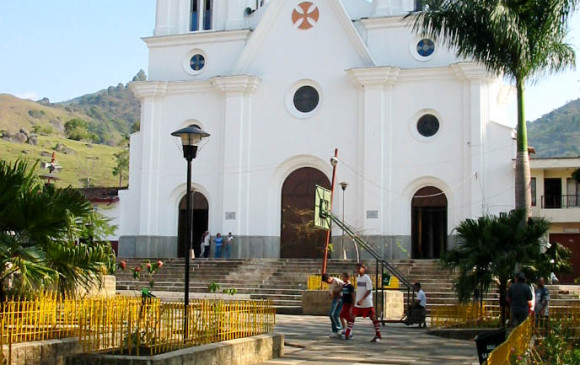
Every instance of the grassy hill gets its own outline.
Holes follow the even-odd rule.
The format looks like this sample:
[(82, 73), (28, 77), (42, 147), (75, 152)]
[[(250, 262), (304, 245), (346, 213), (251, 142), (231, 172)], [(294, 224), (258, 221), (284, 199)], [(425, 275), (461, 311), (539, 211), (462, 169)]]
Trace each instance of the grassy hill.
[[(8, 161), (15, 161), (18, 157), (30, 160), (30, 162), (50, 162), (52, 153), (58, 144), (64, 144), (66, 152), (56, 152), (56, 161), (63, 167), (60, 172), (54, 173), (61, 179), (56, 182), (57, 186), (64, 187), (70, 185), (74, 187), (85, 187), (88, 179), (92, 186), (99, 186), (114, 187), (119, 185), (118, 177), (112, 176), (112, 170), (116, 165), (115, 154), (121, 152), (121, 148), (75, 141), (55, 136), (39, 136), (37, 145), (7, 141), (0, 139), (1, 158)], [(41, 168), (39, 163), (36, 171), (40, 174), (47, 174), (48, 170)], [(126, 180), (122, 184), (127, 185)]]
[(14, 96), (7, 94), (0, 94), (0, 130), (16, 133), (22, 128), (43, 134), (64, 136), (64, 123), (69, 120), (75, 118), (83, 118), (82, 114), (74, 112), (29, 100), (20, 99)]
[[(36, 101), (20, 99), (9, 94), (0, 94), (0, 138), (0, 153), (0, 158), (9, 161), (13, 161), (20, 157), (35, 161), (50, 162), (52, 153), (58, 144), (66, 146), (63, 151), (57, 152), (57, 161), (63, 168), (58, 175), (61, 179), (55, 184), (63, 186), (71, 185), (77, 187), (85, 186), (90, 181), (91, 186), (104, 186), (108, 187), (119, 186), (118, 178), (111, 174), (117, 163), (114, 156), (125, 148), (125, 136), (138, 129), (140, 114), (140, 103), (124, 83), (61, 103), (52, 103), (47, 99)], [(86, 121), (91, 141), (74, 141), (66, 138), (64, 124), (73, 119)], [(16, 135), (22, 128), (38, 136), (38, 144), (21, 143), (6, 135)], [(132, 80), (141, 82), (147, 78), (142, 70)], [(41, 170), (39, 163), (38, 170), (39, 174), (48, 172)], [(127, 184), (126, 179), (123, 184)]]
[(576, 99), (532, 122), (527, 122), (529, 145), (534, 147), (536, 151), (535, 157), (575, 157), (580, 156), (580, 99)]

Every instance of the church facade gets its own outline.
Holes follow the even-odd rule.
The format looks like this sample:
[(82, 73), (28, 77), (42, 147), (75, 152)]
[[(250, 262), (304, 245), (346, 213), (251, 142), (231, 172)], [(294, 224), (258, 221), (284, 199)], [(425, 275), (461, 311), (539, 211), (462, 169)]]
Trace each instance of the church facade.
[[(333, 211), (373, 243), (388, 258), (435, 258), (453, 246), (453, 228), (463, 219), (511, 210), (514, 205), (514, 132), (507, 124), (507, 103), (512, 90), (472, 61), (457, 59), (452, 51), (440, 44), (413, 32), (405, 15), (418, 9), (416, 0), (157, 0), (155, 35), (143, 38), (149, 49), (148, 81), (132, 83), (132, 90), (142, 103), (141, 131), (131, 136), (130, 189), (120, 192), (119, 255), (126, 257), (174, 257), (184, 255), (186, 168), (179, 140), (170, 133), (193, 123), (212, 135), (201, 145), (192, 171), (194, 246), (205, 232), (235, 235), (232, 257), (321, 257), (325, 234), (311, 226), (315, 184), (330, 188), (332, 177), (330, 158), (338, 150)], [(341, 240), (341, 231), (332, 230), (333, 249), (353, 250), (349, 239)]]

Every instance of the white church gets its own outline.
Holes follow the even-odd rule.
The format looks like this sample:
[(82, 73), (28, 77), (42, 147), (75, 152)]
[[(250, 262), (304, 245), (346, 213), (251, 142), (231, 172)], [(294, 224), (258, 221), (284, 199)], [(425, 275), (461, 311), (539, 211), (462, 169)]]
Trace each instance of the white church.
[[(463, 219), (507, 211), (514, 208), (514, 131), (507, 123), (507, 109), (512, 89), (473, 62), (456, 58), (453, 52), (432, 40), (415, 34), (404, 16), (421, 8), (418, 0), (157, 0), (154, 36), (143, 38), (149, 49), (148, 81), (132, 83), (132, 90), (142, 104), (141, 131), (131, 136), (130, 189), (119, 192), (119, 255), (123, 257), (178, 257), (184, 254), (186, 165), (180, 140), (170, 133), (193, 123), (212, 135), (201, 144), (192, 168), (194, 246), (205, 232), (235, 235), (232, 258), (321, 258), (325, 235), (311, 226), (315, 184), (330, 188), (332, 177), (330, 159), (338, 149), (333, 210), (381, 251), (385, 258), (437, 258), (446, 250), (454, 246), (453, 229)], [(340, 246), (342, 232), (337, 227), (331, 232), (334, 251)], [(350, 239), (343, 240), (345, 249), (352, 250)]]

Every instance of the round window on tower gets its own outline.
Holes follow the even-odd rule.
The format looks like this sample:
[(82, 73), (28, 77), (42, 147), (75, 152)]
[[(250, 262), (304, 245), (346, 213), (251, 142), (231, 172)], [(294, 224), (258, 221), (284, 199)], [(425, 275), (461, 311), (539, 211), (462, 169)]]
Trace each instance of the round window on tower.
[(431, 137), (435, 135), (439, 131), (440, 125), (438, 118), (431, 114), (425, 114), (418, 119), (417, 126), (417, 130), (421, 136), (426, 137)]
[(435, 49), (435, 45), (433, 41), (429, 39), (421, 39), (417, 44), (417, 53), (422, 57), (428, 57), (432, 55), (434, 53)]
[(187, 53), (183, 59), (183, 67), (186, 73), (193, 75), (197, 75), (205, 71), (207, 65), (208, 59), (207, 54), (200, 49), (192, 49)]
[(196, 54), (191, 57), (190, 62), (190, 66), (192, 70), (198, 72), (202, 70), (204, 68), (205, 64), (205, 57), (200, 54)]

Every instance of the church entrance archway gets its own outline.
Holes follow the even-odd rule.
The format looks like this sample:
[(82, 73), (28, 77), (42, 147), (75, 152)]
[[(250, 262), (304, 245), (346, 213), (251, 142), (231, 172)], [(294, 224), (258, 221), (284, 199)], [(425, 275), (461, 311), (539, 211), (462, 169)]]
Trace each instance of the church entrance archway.
[(442, 253), (446, 250), (447, 244), (447, 213), (448, 203), (445, 195), (439, 188), (428, 186), (417, 191), (413, 197), (412, 202), (412, 258), (417, 259), (433, 259), (440, 258)]
[[(192, 245), (195, 253), (195, 257), (199, 257), (201, 239), (203, 234), (208, 228), (208, 224), (209, 208), (208, 201), (202, 193), (193, 191), (192, 194), (193, 209), (192, 214)], [(178, 237), (178, 257), (185, 257), (186, 251), (186, 224), (187, 220), (186, 207), (186, 196), (183, 196), (179, 204)]]
[(282, 187), (281, 222), (281, 231), (280, 258), (322, 258), (326, 236), (326, 231), (315, 228), (313, 224), (314, 210), (315, 186), (318, 185), (330, 189), (331, 185), (327, 177), (320, 171), (314, 168), (304, 167), (293, 171), (286, 179)]

